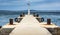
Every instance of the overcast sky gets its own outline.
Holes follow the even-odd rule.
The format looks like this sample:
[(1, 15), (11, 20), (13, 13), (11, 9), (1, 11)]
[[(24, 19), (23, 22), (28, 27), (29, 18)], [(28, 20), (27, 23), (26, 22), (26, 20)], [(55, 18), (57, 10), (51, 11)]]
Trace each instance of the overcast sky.
[(27, 5), (28, 1), (30, 1), (30, 5), (31, 3), (30, 7), (31, 11), (32, 9), (35, 10), (60, 10), (60, 0), (4, 0), (0, 0), (0, 10), (27, 10)]

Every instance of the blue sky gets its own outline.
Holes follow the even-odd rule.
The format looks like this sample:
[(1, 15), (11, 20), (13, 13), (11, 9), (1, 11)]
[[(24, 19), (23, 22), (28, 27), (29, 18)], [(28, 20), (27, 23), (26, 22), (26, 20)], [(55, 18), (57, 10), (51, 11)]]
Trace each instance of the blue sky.
[(60, 10), (60, 0), (4, 0), (0, 0), (0, 10), (27, 10), (27, 5), (28, 1), (30, 1), (30, 5), (31, 3), (30, 7), (31, 11), (32, 9), (35, 10)]

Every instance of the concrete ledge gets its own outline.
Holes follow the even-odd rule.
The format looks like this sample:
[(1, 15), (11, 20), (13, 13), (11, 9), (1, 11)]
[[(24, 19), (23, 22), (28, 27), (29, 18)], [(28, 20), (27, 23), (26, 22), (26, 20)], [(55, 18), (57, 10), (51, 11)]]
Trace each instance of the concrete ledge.
[(11, 25), (8, 23), (5, 25), (1, 27), (3, 28), (14, 28), (18, 26), (20, 24), (16, 22), (14, 22), (13, 25)]
[(51, 35), (60, 35), (60, 27), (55, 27), (57, 28), (47, 28), (47, 30), (51, 33), (53, 34)]
[(1, 28), (0, 31), (0, 35), (9, 35), (14, 28)]
[(60, 27), (58, 26), (53, 23), (52, 22), (49, 26), (47, 23), (48, 22), (41, 22), (40, 25), (41, 27), (48, 28), (53, 28)]

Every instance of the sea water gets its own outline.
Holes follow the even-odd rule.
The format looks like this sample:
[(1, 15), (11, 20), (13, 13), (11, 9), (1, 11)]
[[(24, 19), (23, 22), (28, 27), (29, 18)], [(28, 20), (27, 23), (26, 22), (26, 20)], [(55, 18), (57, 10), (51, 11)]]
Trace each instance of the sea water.
[[(44, 22), (46, 22), (48, 17), (49, 18), (50, 18), (52, 22), (53, 23), (59, 26), (60, 26), (60, 15), (54, 14), (56, 15), (52, 14), (48, 15), (49, 14), (39, 14), (39, 16), (44, 18)], [(0, 15), (0, 26), (2, 26), (8, 23), (9, 23), (9, 19), (12, 18), (14, 19), (15, 18), (19, 16), (19, 14), (15, 14), (17, 15)]]
[(9, 23), (9, 19), (12, 18), (13, 19), (19, 16), (20, 15), (0, 15), (0, 26), (2, 26), (8, 23)]

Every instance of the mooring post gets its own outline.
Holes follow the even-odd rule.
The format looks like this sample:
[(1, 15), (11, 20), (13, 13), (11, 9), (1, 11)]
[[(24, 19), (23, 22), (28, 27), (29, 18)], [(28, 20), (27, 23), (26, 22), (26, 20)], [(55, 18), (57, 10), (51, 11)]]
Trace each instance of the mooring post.
[(19, 17), (24, 17), (25, 15), (25, 13), (23, 13), (19, 15), (21, 16)]
[(35, 17), (39, 17), (39, 14), (37, 14), (33, 13), (34, 18)]
[(1, 26), (0, 26), (1, 29), (3, 27)]
[(10, 25), (13, 25), (13, 19), (9, 19)]
[(49, 17), (47, 20), (47, 24), (50, 25), (51, 23), (51, 19)]
[(36, 14), (36, 17), (39, 17), (39, 14)]

